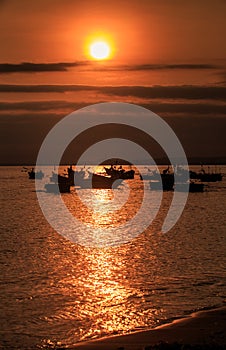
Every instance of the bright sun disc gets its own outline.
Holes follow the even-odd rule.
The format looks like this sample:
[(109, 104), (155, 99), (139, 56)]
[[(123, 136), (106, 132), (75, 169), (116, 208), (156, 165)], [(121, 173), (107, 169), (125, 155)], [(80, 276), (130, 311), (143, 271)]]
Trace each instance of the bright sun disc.
[(94, 42), (90, 47), (90, 53), (93, 58), (99, 60), (108, 58), (108, 57), (110, 54), (110, 48), (108, 44), (104, 42), (100, 41), (96, 42)]

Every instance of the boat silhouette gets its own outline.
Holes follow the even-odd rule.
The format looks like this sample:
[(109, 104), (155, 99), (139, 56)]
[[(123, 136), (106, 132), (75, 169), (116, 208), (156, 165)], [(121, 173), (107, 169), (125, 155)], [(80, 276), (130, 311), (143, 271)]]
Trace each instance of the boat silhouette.
[(117, 178), (108, 175), (93, 173), (88, 170), (86, 172), (84, 169), (77, 171), (73, 170), (71, 165), (67, 170), (67, 174), (63, 174), (63, 175), (52, 172), (52, 176), (50, 178), (50, 182), (54, 184), (47, 184), (45, 187), (48, 192), (55, 192), (56, 187), (57, 191), (64, 192), (69, 192), (70, 187), (78, 187), (84, 189), (92, 188), (97, 189), (107, 189), (116, 188), (122, 183), (123, 179)]
[(39, 179), (39, 180), (43, 179), (44, 175), (44, 174), (41, 170), (36, 172), (35, 173), (34, 168), (32, 168), (29, 172), (28, 170), (28, 175), (29, 179)]
[(127, 171), (121, 167), (120, 165), (118, 169), (112, 165), (111, 166), (110, 168), (104, 167), (106, 174), (112, 177), (112, 178), (119, 179), (134, 179), (134, 177), (135, 171), (132, 169)]

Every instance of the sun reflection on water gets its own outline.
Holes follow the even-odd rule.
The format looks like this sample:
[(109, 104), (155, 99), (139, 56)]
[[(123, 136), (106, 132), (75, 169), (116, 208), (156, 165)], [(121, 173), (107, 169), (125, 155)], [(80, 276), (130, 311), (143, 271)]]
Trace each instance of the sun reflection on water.
[[(121, 245), (117, 248), (89, 248), (75, 246), (76, 255), (74, 257), (71, 248), (66, 249), (62, 263), (62, 277), (56, 286), (62, 292), (62, 300), (67, 299), (66, 303), (62, 302), (49, 319), (58, 322), (62, 321), (68, 324), (68, 331), (65, 337), (68, 343), (74, 343), (76, 334), (77, 339), (82, 340), (113, 334), (124, 333), (140, 329), (147, 326), (151, 327), (157, 324), (159, 320), (163, 318), (164, 311), (160, 305), (162, 300), (156, 298), (155, 289), (159, 282), (156, 278), (155, 272), (158, 268), (158, 260), (153, 250), (152, 242), (146, 241), (146, 246), (142, 243), (146, 236), (145, 231), (142, 235), (129, 243)], [(122, 189), (113, 190), (109, 189), (83, 189), (79, 190), (86, 202), (82, 202), (75, 189), (69, 196), (61, 196), (71, 213), (84, 223), (99, 228), (117, 227), (134, 216), (139, 209), (142, 202), (144, 189), (142, 182), (129, 180), (127, 184), (130, 192), (126, 202), (121, 206)], [(149, 206), (146, 210), (155, 210), (155, 193), (153, 193)], [(163, 219), (157, 217), (156, 221), (157, 225)]]
[[(128, 276), (127, 255), (131, 254), (129, 245), (124, 245), (119, 251), (116, 249), (84, 249), (83, 254), (78, 261), (73, 260), (73, 256), (69, 257), (68, 264), (71, 264), (70, 271), (62, 279), (58, 285), (61, 289), (63, 296), (67, 296), (70, 302), (63, 305), (59, 308), (51, 318), (53, 320), (71, 320), (70, 330), (68, 335), (72, 340), (74, 336), (72, 324), (76, 329), (76, 333), (79, 329), (79, 339), (81, 340), (103, 336), (108, 334), (123, 333), (133, 330), (138, 329), (146, 324), (147, 320), (151, 327), (151, 319), (156, 319), (156, 307), (152, 306), (142, 310), (141, 304), (145, 302), (145, 293), (141, 289), (142, 281), (138, 281), (137, 285), (132, 285)], [(79, 265), (81, 265), (81, 274), (78, 273), (79, 269)], [(83, 328), (84, 323), (87, 326)], [(133, 261), (133, 256), (130, 260)]]
[(91, 225), (94, 227), (102, 227), (107, 228), (112, 227), (116, 227), (123, 224), (135, 216), (141, 205), (143, 197), (143, 187), (142, 183), (139, 183), (140, 196), (137, 196), (136, 189), (133, 188), (138, 184), (131, 181), (123, 181), (123, 185), (118, 189), (77, 189), (73, 191), (70, 196), (62, 196), (62, 198), (69, 211), (78, 219), (85, 224)]

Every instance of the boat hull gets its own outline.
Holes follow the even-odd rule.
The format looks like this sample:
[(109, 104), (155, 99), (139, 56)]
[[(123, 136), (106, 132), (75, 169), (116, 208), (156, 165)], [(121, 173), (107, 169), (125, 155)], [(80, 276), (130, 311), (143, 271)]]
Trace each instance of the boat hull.
[(189, 192), (203, 192), (204, 190), (204, 184), (202, 183), (195, 183), (192, 182), (189, 184), (189, 188), (188, 188), (187, 184), (182, 183), (178, 183), (176, 184), (174, 189), (175, 191), (184, 192), (188, 190), (189, 189)]
[(90, 178), (86, 179), (82, 179), (75, 181), (75, 186), (78, 187), (86, 189), (88, 188), (99, 189), (112, 189), (116, 188), (121, 185), (121, 184), (123, 180), (121, 179), (116, 179), (109, 177), (104, 176), (95, 174), (93, 174)]
[(51, 193), (70, 193), (70, 184), (66, 183), (49, 183), (51, 184), (46, 184), (45, 187), (46, 192)]
[(111, 177), (115, 179), (134, 179), (134, 177), (135, 171), (133, 169), (126, 171), (123, 169), (117, 169), (119, 170), (112, 168), (107, 168), (105, 167), (106, 174)]
[(43, 179), (44, 175), (45, 174), (41, 171), (36, 172), (32, 171), (29, 171), (28, 174), (29, 179), (35, 179), (39, 180)]

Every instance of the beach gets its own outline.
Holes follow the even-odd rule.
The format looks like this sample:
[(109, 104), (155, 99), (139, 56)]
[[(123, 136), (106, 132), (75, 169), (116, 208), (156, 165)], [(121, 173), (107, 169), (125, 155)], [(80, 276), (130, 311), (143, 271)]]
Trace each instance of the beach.
[(187, 317), (182, 319), (178, 319), (168, 324), (163, 325), (150, 330), (142, 331), (124, 335), (114, 336), (78, 344), (73, 348), (76, 350), (120, 350), (118, 349), (125, 350), (172, 349), (188, 349), (192, 348), (199, 349), (224, 349), (226, 346), (226, 307), (225, 307), (193, 313)]

